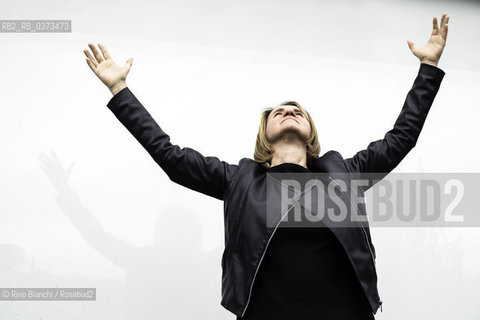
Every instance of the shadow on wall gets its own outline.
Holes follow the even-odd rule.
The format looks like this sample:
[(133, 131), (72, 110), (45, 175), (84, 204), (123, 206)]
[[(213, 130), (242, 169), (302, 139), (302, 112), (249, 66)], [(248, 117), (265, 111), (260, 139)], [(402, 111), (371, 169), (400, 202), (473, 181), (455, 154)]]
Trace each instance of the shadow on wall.
[[(98, 252), (113, 263), (125, 270), (126, 275), (123, 283), (117, 281), (90, 279), (74, 276), (65, 277), (37, 270), (32, 262), (29, 268), (22, 248), (15, 245), (7, 244), (0, 246), (0, 287), (86, 287), (86, 284), (97, 289), (97, 300), (93, 302), (78, 302), (74, 305), (70, 302), (56, 302), (47, 306), (44, 301), (20, 301), (11, 303), (8, 308), (2, 308), (2, 315), (12, 319), (34, 316), (48, 317), (52, 319), (64, 315), (71, 319), (106, 319), (185, 319), (194, 317), (200, 319), (224, 319), (225, 315), (218, 312), (221, 295), (215, 284), (222, 279), (218, 277), (222, 248), (218, 247), (209, 253), (201, 252), (203, 234), (201, 222), (194, 214), (182, 206), (172, 205), (163, 209), (157, 219), (153, 244), (141, 247), (135, 246), (106, 232), (95, 215), (85, 208), (78, 196), (68, 184), (68, 180), (73, 168), (73, 164), (65, 170), (52, 150), (52, 158), (44, 154), (40, 154), (41, 168), (58, 191), (56, 199), (59, 206), (85, 240)], [(86, 307), (91, 303), (95, 306)]]

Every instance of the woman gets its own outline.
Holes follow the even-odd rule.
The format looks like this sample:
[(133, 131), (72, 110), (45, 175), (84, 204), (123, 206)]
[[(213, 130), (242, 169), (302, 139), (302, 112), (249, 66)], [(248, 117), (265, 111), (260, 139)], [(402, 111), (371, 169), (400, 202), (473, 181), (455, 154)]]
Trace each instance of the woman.
[[(255, 149), (254, 159), (242, 158), (237, 166), (210, 156), (206, 157), (191, 148), (182, 148), (169, 142), (170, 138), (158, 125), (126, 85), (126, 77), (132, 65), (132, 57), (121, 67), (116, 65), (104, 45), (98, 44), (102, 54), (90, 43), (93, 57), (88, 50), (84, 50), (90, 68), (110, 90), (114, 96), (106, 105), (158, 163), (172, 181), (191, 189), (224, 201), (225, 249), (222, 258), (222, 305), (241, 319), (374, 319), (374, 315), (382, 303), (378, 294), (375, 261), (376, 257), (368, 226), (360, 223), (354, 228), (337, 228), (335, 223), (326, 219), (320, 223), (326, 227), (279, 228), (288, 212), (282, 213), (271, 225), (265, 214), (267, 207), (267, 172), (327, 173), (332, 183), (334, 172), (346, 179), (365, 172), (377, 172), (382, 177), (395, 168), (398, 164), (415, 145), (424, 122), (444, 75), (443, 71), (436, 67), (446, 42), (449, 17), (444, 13), (439, 27), (434, 16), (432, 34), (427, 44), (420, 49), (408, 40), (409, 49), (421, 62), (417, 77), (394, 126), (382, 139), (370, 143), (366, 149), (358, 152), (351, 158), (345, 159), (336, 151), (331, 150), (319, 157), (320, 148), (314, 124), (308, 112), (293, 100), (263, 111)], [(364, 208), (357, 213), (365, 215)]]

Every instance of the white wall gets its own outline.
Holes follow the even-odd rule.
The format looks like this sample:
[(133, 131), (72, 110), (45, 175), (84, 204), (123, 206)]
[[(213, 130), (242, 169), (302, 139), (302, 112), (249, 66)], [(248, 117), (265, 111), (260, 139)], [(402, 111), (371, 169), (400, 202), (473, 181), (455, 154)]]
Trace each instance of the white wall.
[[(166, 310), (182, 310), (205, 319), (235, 317), (220, 305), (220, 261), (223, 248), (223, 203), (172, 183), (158, 166), (105, 106), (112, 95), (88, 68), (83, 51), (89, 42), (105, 44), (116, 62), (122, 65), (130, 56), (135, 59), (126, 83), (175, 143), (236, 164), (241, 157), (252, 157), (261, 110), (287, 100), (297, 100), (314, 116), (323, 153), (334, 148), (348, 158), (370, 142), (381, 138), (392, 126), (415, 79), (420, 63), (407, 47), (407, 38), (422, 46), (430, 36), (432, 16), (450, 15), (448, 42), (438, 67), (446, 73), (416, 147), (394, 171), (480, 172), (479, 115), (480, 62), (477, 54), (480, 48), (480, 6), (470, 2), (322, 1), (200, 1), (139, 2), (49, 1), (45, 3), (0, 3), (1, 19), (72, 19), (73, 33), (58, 34), (0, 34), (1, 109), (0, 130), (0, 287), (97, 287), (97, 302), (0, 302), (0, 319), (48, 318), (53, 319), (121, 319), (136, 315), (145, 319), (158, 318)], [(372, 236), (376, 247), (379, 293), (385, 304), (377, 319), (434, 318), (480, 319), (478, 302), (480, 282), (479, 228), (406, 229), (372, 228)], [(84, 218), (74, 224), (56, 201), (57, 190), (40, 167), (39, 155), (54, 150), (64, 168), (75, 162), (69, 184), (87, 210), (111, 237), (94, 234), (86, 212), (72, 202), (70, 215), (77, 211)], [(196, 271), (210, 275), (208, 291), (200, 281), (190, 291), (196, 302), (187, 308), (175, 306), (185, 294), (177, 277)], [(197, 235), (194, 223), (187, 226), (167, 213), (183, 211), (203, 227)], [(158, 218), (160, 222), (159, 232), (169, 241), (152, 246)], [(77, 231), (79, 227), (93, 239), (90, 243)], [(61, 171), (50, 171), (51, 177), (61, 177)]]

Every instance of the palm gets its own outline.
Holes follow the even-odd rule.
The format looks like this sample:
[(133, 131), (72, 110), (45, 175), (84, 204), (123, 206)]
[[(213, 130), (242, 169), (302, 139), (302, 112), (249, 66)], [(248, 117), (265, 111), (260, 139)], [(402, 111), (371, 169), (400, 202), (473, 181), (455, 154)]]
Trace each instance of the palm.
[(118, 66), (112, 59), (108, 59), (98, 64), (96, 68), (96, 74), (102, 81), (106, 85), (110, 87), (115, 83), (119, 81), (123, 81), (125, 80), (129, 70), (127, 68)]
[(436, 16), (433, 19), (433, 29), (429, 41), (422, 48), (417, 48), (413, 42), (409, 40), (407, 42), (413, 54), (419, 58), (421, 62), (426, 61), (436, 63), (438, 63), (441, 55), (446, 44), (446, 40), (448, 32), (448, 25), (449, 17), (445, 12), (442, 17), (440, 27), (438, 25)]
[(104, 45), (98, 44), (102, 54), (97, 50), (93, 44), (89, 44), (89, 46), (92, 51), (94, 56), (92, 56), (88, 50), (84, 50), (84, 52), (87, 57), (86, 61), (90, 68), (105, 85), (110, 88), (116, 84), (120, 82), (125, 81), (128, 73), (132, 64), (132, 58), (128, 59), (124, 66), (120, 67), (115, 62), (112, 58)]

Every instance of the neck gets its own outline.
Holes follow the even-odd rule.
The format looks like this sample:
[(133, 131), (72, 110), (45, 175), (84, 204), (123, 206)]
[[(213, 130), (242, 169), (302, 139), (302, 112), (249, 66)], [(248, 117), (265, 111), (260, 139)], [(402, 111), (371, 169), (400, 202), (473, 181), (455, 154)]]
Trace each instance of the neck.
[(307, 168), (306, 162), (307, 158), (306, 154), (306, 147), (305, 143), (299, 140), (296, 136), (292, 136), (286, 135), (272, 145), (274, 152), (271, 162), (271, 167), (284, 163), (294, 163), (302, 166)]

